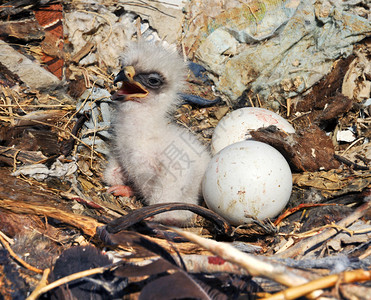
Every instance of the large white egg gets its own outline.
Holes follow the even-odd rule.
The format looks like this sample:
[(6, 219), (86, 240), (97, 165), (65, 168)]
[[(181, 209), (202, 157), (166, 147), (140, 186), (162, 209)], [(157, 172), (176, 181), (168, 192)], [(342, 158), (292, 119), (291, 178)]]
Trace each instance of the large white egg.
[(235, 143), (226, 147), (215, 155), (210, 162), (205, 173), (202, 184), (202, 190), (205, 201), (208, 207), (215, 212), (221, 215), (233, 225), (238, 225), (251, 222), (250, 216), (260, 219), (272, 218), (278, 215), (285, 207), (290, 197), (292, 189), (292, 176), (290, 168), (287, 162), (280, 152), (268, 144), (251, 140)]
[(273, 112), (262, 108), (247, 107), (232, 111), (220, 120), (213, 133), (211, 144), (211, 148), (213, 155), (222, 149), (231, 144), (251, 138), (250, 131), (252, 130), (256, 130), (262, 127), (267, 127), (271, 125), (274, 125), (280, 129), (288, 133), (294, 133), (295, 131), (292, 125), (285, 119)]

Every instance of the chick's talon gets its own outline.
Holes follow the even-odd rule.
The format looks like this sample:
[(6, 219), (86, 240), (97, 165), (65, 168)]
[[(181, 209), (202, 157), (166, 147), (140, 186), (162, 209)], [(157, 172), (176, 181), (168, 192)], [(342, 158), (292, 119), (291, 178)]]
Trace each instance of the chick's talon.
[(122, 185), (115, 185), (107, 189), (107, 192), (112, 194), (115, 196), (119, 196), (130, 197), (134, 195), (134, 193), (132, 189), (128, 186)]

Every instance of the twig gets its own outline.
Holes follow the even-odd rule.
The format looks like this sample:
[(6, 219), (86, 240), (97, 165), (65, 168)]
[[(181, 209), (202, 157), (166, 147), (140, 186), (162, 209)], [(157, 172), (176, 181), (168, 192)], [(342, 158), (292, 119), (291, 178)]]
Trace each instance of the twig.
[(359, 154), (356, 154), (355, 157), (356, 158), (360, 160), (366, 165), (368, 165), (371, 161), (371, 159), (369, 159), (366, 157)]
[(141, 18), (139, 15), (136, 20), (136, 25), (137, 29), (136, 27), (137, 31), (137, 35), (139, 39), (142, 37), (141, 26)]
[(312, 111), (308, 111), (308, 112), (301, 113), (301, 114), (297, 116), (290, 120), (288, 121), (291, 123), (296, 120), (311, 113), (312, 113)]
[(13, 172), (15, 172), (17, 168), (17, 158), (18, 154), (22, 151), (20, 150), (16, 150), (14, 155), (13, 158)]
[[(10, 122), (11, 126), (14, 126), (15, 124), (14, 115), (12, 107), (10, 107), (8, 106), (8, 113), (10, 117)], [(10, 105), (11, 104), (11, 100), (9, 95), (5, 87), (2, 87), (2, 91), (5, 97), (6, 103), (8, 105)]]
[(127, 3), (124, 4), (129, 6), (129, 5), (138, 7), (142, 7), (153, 11), (156, 11), (167, 16), (172, 18), (176, 18), (176, 17), (168, 13), (167, 13), (156, 7), (151, 5), (148, 5), (148, 3), (139, 0), (137, 3), (134, 1)]
[(361, 260), (366, 258), (371, 255), (371, 247), (369, 247), (365, 252), (358, 257), (358, 259), (359, 259)]
[[(236, 264), (245, 269), (250, 275), (263, 277), (271, 279), (286, 286), (296, 286), (304, 284), (309, 280), (291, 271), (291, 268), (276, 264), (269, 263), (252, 255), (242, 252), (228, 244), (200, 237), (190, 232), (186, 232), (176, 228), (172, 228), (175, 232), (205, 248), (225, 260)], [(319, 296), (323, 291), (317, 291), (314, 296)]]
[(332, 224), (327, 224), (321, 227), (314, 228), (305, 232), (301, 233), (281, 234), (279, 235), (286, 236), (293, 236), (298, 238), (302, 238), (310, 236), (313, 236), (314, 234), (318, 234), (318, 232), (322, 232), (324, 229), (328, 228), (332, 228), (339, 229), (339, 231), (343, 231), (347, 232), (350, 236), (353, 236), (355, 234), (361, 234), (366, 233), (371, 231), (371, 229), (370, 228), (366, 228), (361, 230), (357, 230), (355, 231), (347, 229), (349, 228), (339, 226), (335, 224), (331, 223)]
[(25, 114), (27, 114), (27, 113), (21, 106), (17, 100), (16, 97), (13, 96), (13, 99), (19, 109)]
[(35, 289), (27, 299), (35, 299), (40, 295), (39, 292), (40, 290), (46, 286), (47, 286), (48, 282), (48, 277), (50, 273), (50, 268), (46, 268), (48, 269), (45, 269), (42, 277)]
[(78, 279), (92, 275), (104, 273), (102, 272), (106, 271), (109, 267), (110, 269), (111, 265), (108, 267), (100, 267), (88, 270), (83, 271), (69, 275), (53, 282), (39, 289), (34, 291), (27, 299), (28, 300), (35, 300), (41, 295), (57, 287), (72, 281)]
[(329, 288), (341, 283), (351, 283), (355, 282), (371, 280), (371, 271), (367, 271), (362, 269), (357, 270), (341, 272), (340, 274), (332, 275), (320, 278), (299, 286), (290, 288), (263, 299), (264, 300), (285, 300), (296, 299), (316, 290), (320, 289)]
[(362, 166), (353, 162), (346, 158), (336, 154), (334, 154), (334, 158), (348, 166), (353, 168), (355, 170), (369, 170), (369, 167), (366, 166)]
[(286, 116), (289, 117), (291, 112), (291, 104), (292, 100), (291, 98), (287, 98), (286, 103), (287, 113), (286, 111)]
[(262, 104), (260, 99), (259, 94), (257, 94), (258, 104), (259, 102), (259, 107), (262, 107)]
[(43, 273), (43, 270), (37, 268), (32, 266), (19, 257), (12, 249), (7, 241), (0, 235), (0, 241), (7, 250), (11, 256), (12, 257), (23, 266), (28, 269), (36, 273), (41, 274)]
[(302, 209), (311, 208), (321, 206), (336, 206), (339, 204), (333, 203), (316, 203), (318, 204), (312, 203), (303, 203), (293, 208), (288, 209), (283, 213), (274, 221), (274, 225), (277, 226), (280, 224), (283, 219), (292, 214)]
[(74, 117), (79, 113), (82, 108), (83, 110), (83, 108), (89, 99), (92, 93), (93, 89), (91, 89), (86, 97), (80, 106), (78, 110), (77, 108), (74, 113), (71, 116), (64, 126), (64, 128), (62, 129), (66, 130), (67, 128), (67, 127)]
[(95, 44), (89, 41), (88, 41), (71, 59), (71, 61), (77, 64), (78, 62), (90, 52), (92, 51), (92, 50), (95, 46)]
[(356, 144), (360, 141), (364, 140), (365, 138), (366, 137), (361, 137), (357, 139), (348, 146), (342, 153), (343, 156), (346, 152), (347, 152)]
[(1, 231), (0, 232), (0, 236), (8, 242), (8, 244), (12, 245), (14, 244), (14, 240), (10, 238), (5, 234)]
[[(246, 270), (241, 268), (237, 265), (229, 262), (227, 262), (220, 258), (216, 256), (204, 255), (196, 255), (182, 255), (181, 257), (185, 265), (188, 272), (193, 273), (202, 273), (201, 272), (210, 274), (217, 273), (222, 273), (220, 272), (226, 273), (242, 275), (247, 275)], [(174, 258), (179, 264), (178, 258), (174, 257)]]
[(93, 14), (102, 18), (106, 21), (110, 28), (109, 32), (104, 40), (101, 42), (102, 44), (106, 43), (112, 34), (113, 31), (111, 22), (110, 21), (108, 17), (102, 14), (91, 11), (83, 10), (78, 10), (76, 11), (88, 14)]
[(276, 255), (275, 256), (279, 258), (283, 258), (294, 257), (300, 254), (300, 253), (304, 254), (309, 250), (319, 244), (323, 242), (340, 232), (338, 229), (340, 228), (344, 228), (350, 225), (356, 221), (364, 215), (371, 206), (371, 201), (356, 209), (352, 214), (347, 217), (336, 223), (337, 229), (328, 229), (317, 235), (307, 239), (301, 241), (287, 250), (283, 252)]
[[(89, 149), (91, 149), (98, 157), (102, 157), (102, 155), (94, 150), (91, 146), (88, 145), (79, 138), (70, 132), (69, 130), (65, 129), (62, 128), (55, 125), (44, 122), (37, 120), (28, 120), (31, 122), (47, 126), (52, 127), (58, 130), (62, 131), (66, 133), (79, 142), (85, 146)], [(16, 118), (23, 119), (22, 117), (18, 117)]]
[(254, 104), (250, 96), (248, 96), (249, 101), (252, 107), (254, 107)]
[[(47, 105), (39, 104), (35, 105), (29, 104), (22, 104), (22, 107), (27, 108), (58, 108), (68, 110), (72, 110), (76, 107), (73, 105), (62, 105), (64, 104)], [(1, 109), (2, 108), (13, 107), (19, 107), (20, 109), (20, 104), (0, 104)]]
[(24, 213), (51, 217), (82, 230), (86, 235), (93, 236), (96, 234), (96, 228), (103, 225), (103, 224), (94, 219), (90, 217), (67, 212), (51, 206), (47, 206), (39, 204), (35, 204), (17, 201), (2, 198), (0, 201), (0, 208), (14, 212), (19, 213)]

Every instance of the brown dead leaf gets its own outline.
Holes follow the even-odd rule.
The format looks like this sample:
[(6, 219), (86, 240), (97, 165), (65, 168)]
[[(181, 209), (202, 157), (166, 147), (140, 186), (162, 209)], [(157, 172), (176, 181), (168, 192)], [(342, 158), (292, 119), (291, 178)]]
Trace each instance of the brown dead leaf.
[(371, 184), (371, 175), (369, 171), (359, 171), (350, 173), (343, 170), (338, 169), (338, 170), (323, 171), (317, 172), (306, 172), (302, 174), (293, 174), (293, 183), (298, 186), (305, 188), (312, 187), (321, 190), (322, 195), (327, 198), (338, 196), (352, 192), (357, 192), (361, 191), (365, 188)]

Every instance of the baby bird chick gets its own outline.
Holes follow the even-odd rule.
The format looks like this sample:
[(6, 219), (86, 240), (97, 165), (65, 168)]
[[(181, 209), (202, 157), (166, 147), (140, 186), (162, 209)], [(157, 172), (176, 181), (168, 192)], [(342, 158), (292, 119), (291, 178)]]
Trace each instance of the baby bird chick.
[[(204, 145), (185, 128), (175, 124), (170, 117), (175, 111), (180, 100), (178, 94), (185, 87), (186, 65), (177, 53), (168, 50), (157, 44), (141, 41), (132, 44), (127, 49), (124, 56), (124, 67), (116, 77), (115, 82), (122, 82), (122, 86), (113, 98), (117, 103), (115, 120), (113, 124), (114, 135), (112, 152), (104, 175), (105, 182), (114, 187), (109, 190), (115, 192), (120, 191), (128, 197), (132, 194), (130, 188), (121, 185), (129, 185), (144, 198), (145, 202), (150, 205), (159, 203), (180, 202), (192, 204), (198, 204), (201, 188), (201, 181), (211, 156)], [(155, 220), (163, 223), (177, 225), (186, 225), (190, 223), (193, 215), (190, 211), (171, 211), (154, 216)]]

